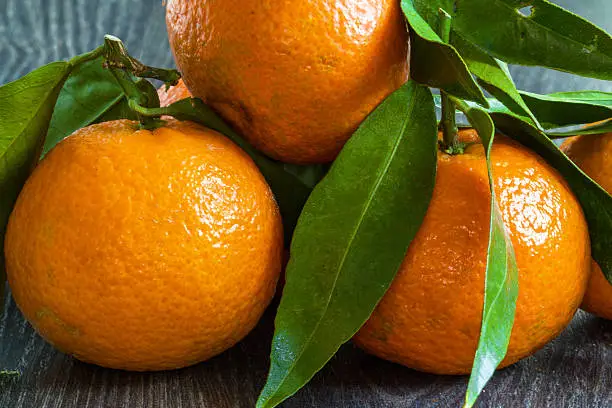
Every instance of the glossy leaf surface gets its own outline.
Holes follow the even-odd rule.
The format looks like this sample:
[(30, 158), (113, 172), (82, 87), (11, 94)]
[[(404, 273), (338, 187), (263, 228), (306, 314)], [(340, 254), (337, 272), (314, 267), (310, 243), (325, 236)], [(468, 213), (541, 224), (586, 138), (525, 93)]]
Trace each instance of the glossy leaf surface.
[(494, 374), (497, 367), (504, 358), (507, 351), (513, 326), (519, 289), (518, 284), (518, 270), (511, 241), (506, 232), (500, 209), (496, 200), (493, 171), (491, 161), (491, 154), (495, 133), (495, 128), (492, 120), (486, 111), (478, 108), (469, 108), (464, 111), (473, 126), (477, 130), (485, 149), (491, 194), (491, 212), (489, 242), (488, 247), (483, 314), (481, 330), (479, 341), (465, 399), (465, 407), (472, 407), (488, 382)]
[(603, 92), (594, 91), (590, 92), (585, 91), (578, 93), (562, 93), (543, 95), (526, 92), (521, 93), (526, 103), (539, 120), (543, 127), (547, 129), (557, 128), (570, 125), (594, 123), (612, 118), (612, 94)]
[[(465, 39), (487, 51), (491, 55), (508, 63), (524, 65), (536, 65), (601, 79), (612, 79), (612, 37), (605, 31), (586, 20), (546, 0), (471, 0), (467, 1), (456, 1), (453, 16), (453, 29)], [(422, 7), (433, 7), (441, 1), (417, 0)]]
[[(487, 102), (484, 95), (470, 73), (466, 64), (453, 46), (446, 43), (438, 36), (430, 23), (421, 16), (415, 7), (416, 0), (402, 0), (401, 5), (411, 29), (411, 78), (418, 82), (434, 88), (440, 88), (449, 94), (461, 98), (478, 102), (486, 106)], [(434, 19), (438, 18), (437, 10)]]
[(364, 122), (345, 146), (326, 176), (313, 191), (303, 211), (294, 235), (283, 295), (276, 319), (269, 377), (256, 405), (261, 408), (276, 406), (304, 386), (326, 363), (344, 343), (352, 337), (367, 319), (388, 288), (400, 265), (411, 241), (419, 229), (427, 209), (435, 181), (437, 134), (435, 113), (432, 95), (428, 89), (411, 81), (388, 97)]

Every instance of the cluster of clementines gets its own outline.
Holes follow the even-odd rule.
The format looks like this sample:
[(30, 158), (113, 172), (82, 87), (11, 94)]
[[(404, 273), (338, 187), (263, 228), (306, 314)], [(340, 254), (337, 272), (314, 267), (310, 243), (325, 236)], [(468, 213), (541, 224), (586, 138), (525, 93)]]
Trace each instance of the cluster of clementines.
[[(5, 243), (6, 266), (13, 296), (28, 320), (52, 345), (82, 360), (109, 367), (133, 370), (173, 369), (206, 360), (239, 342), (255, 325), (273, 297), (281, 271), (283, 253), (282, 222), (272, 191), (249, 156), (224, 136), (193, 123), (170, 120), (156, 131), (141, 130), (137, 123), (125, 120), (98, 124), (78, 131), (55, 147), (36, 168), (24, 188), (10, 218)], [(358, 125), (383, 99), (406, 81), (409, 74), (409, 36), (398, 1), (335, 2), (343, 9), (343, 19), (337, 19), (333, 9), (312, 2), (292, 3), (290, 10), (279, 4), (272, 10), (253, 1), (236, 8), (233, 2), (216, 2), (213, 6), (197, 0), (174, 0), (167, 3), (167, 25), (174, 56), (185, 82), (159, 94), (163, 106), (194, 94), (203, 100), (238, 130), (255, 147), (277, 161), (302, 164), (331, 162)], [(490, 195), (484, 149), (475, 132), (466, 129), (459, 136), (470, 143), (463, 154), (451, 155), (439, 151), (436, 185), (427, 215), (389, 291), (353, 341), (375, 355), (424, 371), (449, 374), (470, 372), (481, 326), (490, 213)], [(492, 149), (494, 182), (503, 219), (514, 247), (520, 275), (516, 318), (505, 366), (535, 352), (564, 329), (579, 307), (612, 319), (612, 289), (591, 257), (587, 224), (578, 201), (561, 175), (534, 152), (501, 135)], [(612, 134), (574, 138), (562, 147), (601, 186), (612, 192)], [(263, 28), (254, 37), (244, 23)]]

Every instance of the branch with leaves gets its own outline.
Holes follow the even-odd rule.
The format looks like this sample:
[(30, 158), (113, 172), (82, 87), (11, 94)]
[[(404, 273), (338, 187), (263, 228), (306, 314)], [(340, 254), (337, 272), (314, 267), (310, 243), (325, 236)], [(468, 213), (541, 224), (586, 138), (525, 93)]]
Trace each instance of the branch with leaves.
[[(269, 377), (256, 405), (261, 408), (273, 408), (302, 388), (363, 325), (391, 284), (427, 212), (435, 184), (439, 125), (443, 134), (441, 149), (448, 154), (462, 154), (463, 146), (458, 142), (455, 109), (462, 111), (468, 125), (477, 130), (485, 149), (491, 196), (491, 210), (481, 331), (464, 405), (471, 408), (507, 352), (518, 296), (518, 271), (512, 246), (495, 200), (491, 154), (495, 133), (503, 133), (535, 151), (563, 175), (582, 205), (589, 227), (594, 257), (612, 283), (612, 197), (585, 174), (562, 153), (552, 139), (577, 134), (591, 135), (612, 131), (612, 94), (593, 90), (540, 95), (517, 90), (507, 64), (536, 65), (591, 77), (612, 80), (612, 36), (589, 22), (545, 0), (533, 0), (524, 11), (524, 3), (511, 0), (475, 0), (456, 2), (445, 0), (401, 0), (401, 7), (410, 27), (412, 79), (382, 102), (362, 123), (331, 166), (294, 166), (272, 160), (251, 146), (200, 99), (189, 98), (162, 108), (155, 89), (147, 79), (161, 80), (170, 87), (181, 77), (177, 71), (150, 67), (133, 58), (119, 39), (108, 35), (100, 48), (68, 61), (48, 64), (16, 81), (0, 87), (0, 231), (1, 237), (20, 189), (41, 156), (74, 131), (91, 124), (119, 119), (138, 120), (144, 128), (163, 126), (165, 116), (197, 122), (226, 135), (251, 156), (274, 191), (284, 219), (287, 243), (291, 243), (291, 258), (287, 270), (287, 281), (276, 319)], [(443, 112), (440, 125), (436, 120), (436, 106)], [(4, 285), (4, 267), (0, 264), (0, 286)], [(441, 96), (434, 96), (429, 88), (439, 88)]]

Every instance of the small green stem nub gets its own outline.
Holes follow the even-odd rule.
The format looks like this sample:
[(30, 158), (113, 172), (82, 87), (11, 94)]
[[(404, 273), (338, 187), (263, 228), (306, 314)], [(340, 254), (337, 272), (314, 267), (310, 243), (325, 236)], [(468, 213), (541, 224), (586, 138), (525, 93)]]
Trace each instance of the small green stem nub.
[[(458, 129), (456, 124), (455, 111), (455, 105), (444, 91), (440, 89), (442, 110), (441, 123), (443, 138), (441, 145), (442, 150), (449, 154), (459, 154), (463, 152), (463, 146), (458, 139)], [(439, 7), (439, 35), (442, 41), (446, 43), (450, 42), (450, 37), (452, 18), (446, 11)]]

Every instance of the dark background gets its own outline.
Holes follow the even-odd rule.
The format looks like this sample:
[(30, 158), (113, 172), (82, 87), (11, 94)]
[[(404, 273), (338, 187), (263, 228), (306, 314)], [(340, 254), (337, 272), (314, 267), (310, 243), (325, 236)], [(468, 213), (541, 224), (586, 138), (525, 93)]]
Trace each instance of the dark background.
[[(171, 372), (143, 374), (111, 370), (81, 363), (56, 351), (33, 332), (11, 300), (7, 298), (6, 313), (0, 320), (0, 367), (22, 371), (22, 377), (0, 381), (0, 408), (199, 408), (252, 407), (266, 378), (269, 349), (273, 327), (272, 315), (269, 311), (255, 331), (236, 347), (209, 361), (193, 367)], [(101, 44), (105, 33), (115, 34), (124, 40), (132, 54), (150, 65), (168, 67), (173, 65), (166, 34), (162, 0), (0, 0), (0, 85), (13, 80), (47, 62), (67, 58), (90, 50)], [(612, 407), (612, 323), (580, 312), (561, 336), (535, 355), (497, 373), (481, 398), (479, 407)], [(423, 374), (367, 355), (347, 344), (331, 362), (307, 387), (286, 403), (284, 407), (460, 407), (468, 377), (446, 377)], [(519, 89), (543, 93), (568, 90), (593, 89), (612, 91), (612, 82), (577, 77), (545, 69), (511, 67)], [(612, 32), (612, 0), (556, 0), (560, 4)]]

